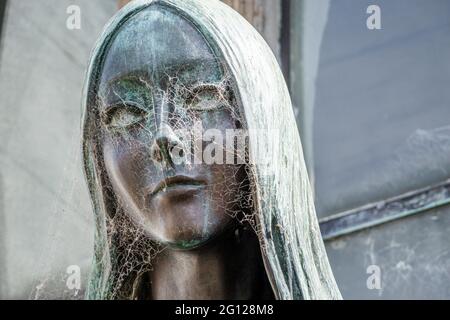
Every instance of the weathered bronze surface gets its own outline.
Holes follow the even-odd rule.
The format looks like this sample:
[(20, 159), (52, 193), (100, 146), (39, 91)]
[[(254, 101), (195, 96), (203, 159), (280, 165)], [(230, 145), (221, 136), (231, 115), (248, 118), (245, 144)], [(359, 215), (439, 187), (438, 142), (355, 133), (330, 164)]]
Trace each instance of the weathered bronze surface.
[[(146, 293), (139, 298), (172, 299), (243, 299), (269, 297), (270, 288), (263, 269), (257, 237), (250, 228), (238, 222), (236, 214), (245, 210), (248, 180), (242, 165), (213, 164), (173, 164), (171, 148), (180, 144), (175, 130), (191, 131), (195, 123), (200, 121), (204, 130), (217, 129), (225, 138), (227, 129), (236, 129), (239, 124), (232, 101), (225, 101), (221, 90), (231, 90), (224, 86), (226, 73), (203, 37), (187, 20), (167, 9), (152, 6), (136, 15), (121, 28), (106, 54), (100, 78), (98, 97), (100, 112), (103, 116), (103, 134), (99, 142), (107, 175), (113, 190), (126, 214), (150, 239), (168, 247), (156, 256), (152, 265), (153, 270), (143, 278), (149, 283), (140, 283), (140, 290)], [(205, 101), (210, 98), (207, 110), (190, 111), (192, 99)], [(191, 150), (181, 150), (188, 155)]]
[[(93, 52), (85, 89), (83, 128), (83, 147), (84, 165), (97, 223), (94, 267), (87, 297), (94, 299), (333, 299), (340, 297), (332, 277), (321, 240), (297, 130), (286, 86), (274, 56), (257, 32), (238, 14), (219, 1), (139, 0), (122, 9), (106, 28)], [(225, 139), (229, 132), (237, 133), (238, 141)]]

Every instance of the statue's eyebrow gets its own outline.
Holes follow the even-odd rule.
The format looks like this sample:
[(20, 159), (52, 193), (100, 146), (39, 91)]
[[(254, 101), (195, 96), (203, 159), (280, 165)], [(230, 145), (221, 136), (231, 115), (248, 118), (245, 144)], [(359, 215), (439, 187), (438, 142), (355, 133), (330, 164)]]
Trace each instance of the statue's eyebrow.
[[(167, 63), (159, 70), (154, 70), (162, 76), (176, 76), (177, 73), (195, 70), (195, 68), (209, 66), (207, 65), (215, 66), (219, 65), (216, 59), (207, 59), (193, 58), (195, 59), (184, 60), (183, 62), (175, 61), (171, 63)], [(118, 81), (126, 79), (133, 80), (140, 80), (146, 83), (150, 83), (154, 77), (146, 71), (144, 71), (141, 69), (137, 69), (124, 73), (120, 73), (109, 80), (105, 86), (106, 88), (116, 84)]]
[[(111, 99), (111, 95), (117, 90), (119, 90), (124, 87), (123, 82), (133, 83), (142, 86), (153, 87), (155, 81), (154, 76), (150, 75), (148, 72), (141, 69), (136, 69), (125, 73), (119, 73), (99, 88), (99, 95), (104, 98)], [(177, 77), (178, 74), (191, 71), (195, 71), (196, 68), (204, 68), (209, 65), (214, 66), (218, 65), (217, 59), (191, 59), (181, 62), (177, 61), (167, 64), (158, 71), (161, 77)]]
[(139, 70), (140, 71), (132, 71), (125, 74), (121, 74), (111, 79), (105, 84), (101, 85), (98, 92), (99, 97), (104, 97), (102, 98), (110, 99), (112, 94), (117, 90), (119, 90), (124, 87), (124, 82), (129, 83), (133, 83), (137, 85), (144, 85), (149, 86), (151, 85), (151, 81), (147, 74)]
[(106, 108), (110, 105), (118, 102), (122, 99), (126, 99), (127, 94), (125, 93), (131, 88), (135, 88), (132, 92), (140, 92), (135, 90), (136, 89), (151, 86), (151, 81), (148, 76), (144, 73), (140, 71), (133, 71), (125, 74), (121, 74), (108, 81), (108, 82), (99, 89), (98, 94), (102, 106)]
[(151, 80), (147, 73), (142, 71), (143, 70), (135, 70), (124, 74), (120, 74), (108, 81), (105, 89), (107, 89), (119, 84), (120, 82), (125, 80), (130, 81), (134, 81), (138, 83), (141, 82), (144, 84), (147, 84), (151, 82)]
[(176, 76), (177, 72), (178, 73), (201, 70), (206, 68), (210, 69), (219, 68), (222, 73), (224, 73), (223, 67), (217, 58), (213, 58), (203, 59), (193, 59), (185, 60), (181, 62), (175, 62), (170, 64), (166, 64), (160, 71), (161, 72), (171, 76)]

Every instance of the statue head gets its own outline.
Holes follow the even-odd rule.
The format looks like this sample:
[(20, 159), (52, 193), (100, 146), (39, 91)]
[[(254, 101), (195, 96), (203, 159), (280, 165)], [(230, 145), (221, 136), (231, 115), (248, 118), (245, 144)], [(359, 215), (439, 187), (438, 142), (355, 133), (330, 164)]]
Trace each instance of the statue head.
[(240, 110), (234, 98), (231, 80), (227, 78), (228, 70), (193, 23), (169, 7), (156, 4), (141, 11), (125, 22), (115, 35), (104, 55), (103, 64), (100, 70), (97, 94), (98, 122), (98, 147), (103, 160), (104, 169), (113, 194), (120, 207), (149, 238), (162, 244), (189, 249), (202, 245), (232, 225), (235, 213), (242, 211), (241, 205), (247, 202), (244, 198), (248, 186), (244, 166), (226, 161), (234, 151), (227, 149), (225, 138), (229, 132), (241, 128)]
[[(113, 291), (126, 284), (128, 275), (135, 273), (145, 264), (151, 264), (152, 255), (143, 254), (165, 246), (183, 250), (193, 250), (207, 244), (228, 230), (249, 226), (257, 235), (267, 274), (277, 298), (338, 298), (339, 294), (335, 286), (321, 241), (297, 130), (286, 86), (276, 61), (268, 47), (256, 31), (234, 11), (218, 1), (140, 0), (125, 7), (111, 20), (94, 49), (85, 87), (83, 134), (83, 153), (86, 176), (97, 220), (95, 262), (89, 297), (102, 298), (114, 297)], [(132, 252), (130, 260), (123, 259)], [(305, 263), (299, 259), (311, 259)]]

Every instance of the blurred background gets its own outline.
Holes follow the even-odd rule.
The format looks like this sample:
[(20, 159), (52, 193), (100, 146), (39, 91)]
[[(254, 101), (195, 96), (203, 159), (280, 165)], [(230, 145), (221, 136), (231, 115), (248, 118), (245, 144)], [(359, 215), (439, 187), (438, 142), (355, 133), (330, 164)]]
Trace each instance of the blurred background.
[[(330, 261), (340, 289), (345, 299), (450, 299), (450, 0), (225, 0), (258, 29), (270, 45), (281, 66), (290, 89), (311, 180), (314, 187), (317, 212)], [(65, 287), (68, 266), (80, 265), (83, 288), (89, 273), (93, 244), (93, 218), (81, 167), (80, 148), (81, 92), (90, 51), (106, 22), (127, 1), (109, 0), (1, 0), (0, 5), (0, 246), (0, 298), (57, 298), (76, 299), (82, 297), (82, 290), (56, 289)], [(371, 280), (373, 275), (381, 277), (376, 286)], [(79, 13), (79, 26), (71, 18)]]

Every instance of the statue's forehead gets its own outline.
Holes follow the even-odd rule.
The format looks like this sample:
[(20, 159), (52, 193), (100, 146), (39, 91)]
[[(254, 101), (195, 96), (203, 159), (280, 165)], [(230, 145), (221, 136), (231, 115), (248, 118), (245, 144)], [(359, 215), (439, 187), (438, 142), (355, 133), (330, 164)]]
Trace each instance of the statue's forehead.
[(199, 66), (217, 64), (213, 51), (205, 39), (192, 23), (176, 12), (160, 5), (152, 5), (133, 16), (119, 29), (106, 53), (102, 73), (102, 83), (106, 82), (131, 72), (144, 72), (156, 77), (168, 70), (172, 70), (187, 64)]

